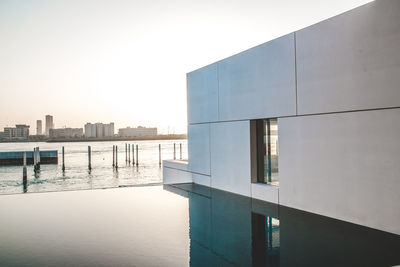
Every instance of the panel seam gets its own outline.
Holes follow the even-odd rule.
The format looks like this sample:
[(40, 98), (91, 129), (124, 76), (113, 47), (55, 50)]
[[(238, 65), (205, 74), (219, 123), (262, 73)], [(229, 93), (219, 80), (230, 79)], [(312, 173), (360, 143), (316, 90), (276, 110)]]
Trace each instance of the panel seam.
[(222, 123), (237, 122), (255, 120), (261, 119), (276, 118), (289, 118), (302, 117), (317, 116), (321, 115), (340, 114), (348, 113), (363, 112), (373, 111), (386, 110), (391, 110), (400, 109), (400, 106), (394, 106), (392, 107), (379, 108), (361, 109), (357, 110), (337, 111), (327, 112), (313, 113), (294, 115), (279, 116), (267, 117), (262, 117), (250, 118), (234, 120), (222, 121), (202, 122), (189, 124), (192, 125), (211, 124)]
[(297, 45), (296, 32), (294, 32), (294, 62), (295, 80), (295, 86), (296, 104), (296, 115), (298, 115), (298, 91), (297, 74)]

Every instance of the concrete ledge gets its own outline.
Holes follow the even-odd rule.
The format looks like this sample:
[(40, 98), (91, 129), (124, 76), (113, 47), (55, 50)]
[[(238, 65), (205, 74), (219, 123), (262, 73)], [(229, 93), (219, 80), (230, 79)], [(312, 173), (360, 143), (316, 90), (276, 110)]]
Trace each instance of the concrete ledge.
[(189, 171), (189, 168), (188, 161), (180, 160), (163, 160), (163, 167), (167, 167), (180, 170)]
[(209, 187), (211, 187), (211, 177), (207, 175), (203, 175), (195, 173), (192, 173), (192, 178), (194, 183), (197, 184), (203, 185)]
[(261, 200), (276, 204), (279, 204), (279, 187), (271, 185), (258, 183), (252, 183), (251, 186), (252, 198)]
[(167, 184), (188, 183), (192, 183), (192, 173), (188, 171), (188, 162), (186, 161), (170, 160), (164, 160), (163, 163), (163, 184)]

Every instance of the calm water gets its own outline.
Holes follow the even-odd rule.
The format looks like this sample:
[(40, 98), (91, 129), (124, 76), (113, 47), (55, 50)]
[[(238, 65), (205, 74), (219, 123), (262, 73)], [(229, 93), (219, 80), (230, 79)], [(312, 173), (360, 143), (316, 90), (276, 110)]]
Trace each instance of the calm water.
[(98, 190), (61, 192), (55, 193), (6, 195), (0, 196), (0, 262), (2, 266), (392, 266), (400, 264), (400, 237), (371, 229), (286, 208), (198, 185), (184, 184), (177, 186), (151, 186)]
[[(35, 176), (32, 165), (28, 166), (28, 182), (25, 188), (25, 192), (38, 192), (68, 190), (104, 188), (154, 183), (160, 183), (162, 171), (159, 167), (158, 146), (160, 143), (162, 147), (162, 159), (173, 159), (173, 143), (176, 143), (177, 157), (179, 159), (179, 144), (182, 143), (182, 157), (187, 159), (187, 144), (186, 140), (166, 140), (162, 141), (157, 140), (153, 141), (130, 141), (129, 144), (138, 144), (139, 148), (139, 167), (127, 165), (125, 161), (125, 145), (126, 141), (112, 142), (82, 142), (60, 143), (47, 143), (43, 142), (37, 143), (0, 143), (0, 151), (16, 151), (33, 150), (37, 145), (42, 150), (59, 150), (59, 165), (41, 165), (41, 170), (39, 174)], [(0, 194), (20, 193), (24, 192), (24, 188), (22, 180), (22, 166), (0, 166)], [(118, 171), (113, 170), (112, 165), (112, 145), (118, 145), (118, 158), (119, 166)], [(88, 157), (87, 155), (88, 145), (92, 146), (92, 169), (90, 173), (88, 171)], [(65, 159), (66, 169), (63, 174), (61, 167), (61, 149), (63, 145), (65, 148)]]

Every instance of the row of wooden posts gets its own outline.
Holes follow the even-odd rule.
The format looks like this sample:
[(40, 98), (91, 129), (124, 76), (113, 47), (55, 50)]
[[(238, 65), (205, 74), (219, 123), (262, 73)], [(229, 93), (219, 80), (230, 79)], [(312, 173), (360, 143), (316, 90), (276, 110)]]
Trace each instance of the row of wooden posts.
[[(136, 164), (135, 161), (135, 145), (133, 144), (129, 144), (125, 143), (125, 159), (126, 163), (130, 165), (131, 161), (131, 151), (132, 153), (132, 163), (133, 167), (134, 165), (139, 166), (139, 148), (137, 144), (136, 147)], [(113, 158), (112, 167), (117, 169), (118, 167), (118, 147), (117, 145), (113, 145)], [(88, 146), (88, 169), (90, 170), (92, 169), (91, 160), (91, 146)], [(65, 154), (64, 147), (62, 147), (62, 170), (65, 171)], [(159, 144), (159, 165), (161, 168), (161, 144)], [(175, 161), (176, 159), (176, 143), (174, 143), (173, 158)], [(180, 152), (180, 160), (182, 160), (182, 145), (180, 142), (179, 146)]]
[[(131, 161), (131, 150), (132, 152), (132, 165), (135, 166), (135, 158), (136, 160), (136, 166), (139, 166), (139, 148), (136, 144), (136, 158), (135, 155), (135, 145), (125, 143), (125, 159), (126, 163), (130, 165)], [(35, 147), (33, 151), (33, 158), (34, 170), (35, 174), (40, 171), (40, 152), (39, 147)], [(113, 144), (113, 158), (112, 167), (116, 169), (118, 168), (118, 146)], [(23, 157), (23, 182), (26, 183), (27, 179), (27, 169), (26, 164), (27, 166), (26, 152), (24, 152)], [(88, 166), (89, 172), (92, 168), (91, 161), (91, 146), (88, 146)], [(62, 150), (62, 171), (65, 172), (65, 150), (63, 145)], [(176, 160), (176, 145), (174, 142), (173, 151), (173, 159)], [(159, 144), (159, 165), (161, 168), (161, 144)], [(180, 152), (180, 158), (182, 161), (182, 145), (180, 142), (179, 146)]]

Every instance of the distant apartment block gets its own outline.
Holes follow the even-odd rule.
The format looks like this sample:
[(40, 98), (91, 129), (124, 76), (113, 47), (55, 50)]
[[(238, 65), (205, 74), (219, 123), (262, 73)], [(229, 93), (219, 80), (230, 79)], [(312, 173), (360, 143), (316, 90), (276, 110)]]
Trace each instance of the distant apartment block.
[(53, 118), (54, 117), (50, 115), (46, 115), (45, 118), (46, 122), (45, 129), (45, 133), (48, 137), (49, 135), (49, 130), (54, 128)]
[(50, 138), (74, 138), (83, 137), (83, 128), (62, 128), (58, 129), (51, 129), (49, 130), (49, 134)]
[(36, 135), (42, 135), (42, 120), (37, 120), (36, 123)]
[(120, 128), (119, 131), (118, 135), (122, 137), (137, 137), (152, 136), (156, 136), (157, 134), (157, 128), (148, 128), (140, 126), (136, 128), (126, 127), (128, 128)]
[(110, 137), (114, 136), (114, 123), (105, 124), (101, 123), (93, 123), (95, 124), (90, 123), (86, 123), (85, 126), (85, 137), (89, 138), (93, 138)]
[(29, 135), (29, 125), (16, 125), (16, 127), (5, 127), (4, 130), (4, 139), (12, 140), (13, 139), (27, 139)]

